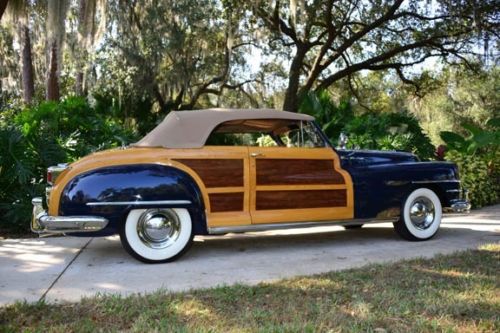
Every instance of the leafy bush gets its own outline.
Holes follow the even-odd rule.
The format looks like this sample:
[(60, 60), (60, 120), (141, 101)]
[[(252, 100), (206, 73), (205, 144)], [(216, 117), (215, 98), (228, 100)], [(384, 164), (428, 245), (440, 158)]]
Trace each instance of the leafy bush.
[(27, 228), (31, 209), (30, 201), (32, 196), (41, 192), (43, 188), (40, 184), (40, 178), (38, 172), (38, 157), (36, 152), (31, 148), (29, 143), (23, 135), (21, 129), (15, 126), (0, 126), (0, 149), (2, 153), (0, 157), (0, 229), (8, 229), (12, 232), (21, 232)]
[(127, 143), (134, 139), (134, 134), (130, 131), (124, 129), (118, 121), (110, 117), (106, 117), (99, 113), (87, 103), (85, 99), (77, 97), (71, 97), (59, 103), (53, 102), (44, 102), (34, 107), (23, 110), (14, 120), (16, 124), (22, 127), (23, 133), (32, 143), (36, 144), (48, 138), (64, 150), (67, 155), (65, 160), (72, 161), (93, 151), (115, 147)]
[(299, 112), (309, 114), (315, 117), (332, 143), (336, 145), (340, 132), (344, 132), (349, 136), (348, 148), (410, 151), (425, 159), (431, 158), (434, 152), (434, 148), (429, 139), (423, 132), (417, 120), (412, 116), (406, 113), (381, 113), (369, 112), (359, 115), (355, 115), (349, 102), (344, 100), (337, 106), (331, 99), (328, 93), (324, 91), (319, 93), (309, 92), (302, 100)]
[(331, 142), (335, 145), (340, 134), (343, 131), (346, 124), (354, 119), (354, 113), (350, 101), (341, 101), (338, 106), (333, 102), (327, 91), (313, 92), (311, 91), (305, 95), (301, 102), (299, 109), (300, 113), (308, 114), (315, 117), (316, 121), (321, 125), (323, 132), (327, 135)]
[(441, 138), (447, 145), (449, 149), (463, 153), (474, 154), (479, 150), (484, 152), (489, 150), (491, 147), (494, 151), (496, 147), (500, 146), (500, 118), (493, 118), (486, 122), (486, 128), (484, 129), (469, 123), (462, 124), (462, 127), (469, 133), (465, 137), (459, 134), (452, 132), (444, 131), (440, 133)]
[(500, 119), (497, 118), (488, 120), (483, 128), (470, 124), (463, 124), (463, 128), (468, 133), (465, 137), (456, 133), (443, 131), (440, 136), (447, 145), (448, 152), (446, 154), (447, 159), (456, 163), (459, 167), (462, 183), (465, 188), (469, 189), (469, 197), (474, 208), (497, 203), (500, 198)]
[(446, 154), (447, 159), (454, 162), (458, 165), (459, 169), (462, 186), (469, 190), (469, 198), (473, 207), (476, 208), (497, 203), (500, 198), (500, 175), (498, 162), (500, 157), (500, 154), (497, 154), (496, 161), (496, 165), (493, 165), (491, 160), (488, 159), (483, 156), (478, 156), (465, 154), (455, 151), (451, 151)]
[(12, 232), (28, 232), (31, 210), (31, 197), (42, 195), (45, 187), (45, 176), (47, 167), (59, 163), (73, 161), (93, 151), (114, 147), (136, 139), (133, 132), (124, 128), (122, 124), (98, 112), (83, 99), (72, 97), (59, 103), (51, 102), (45, 102), (17, 113), (12, 109), (4, 111), (0, 114), (0, 148), (2, 152), (0, 156), (0, 230)]

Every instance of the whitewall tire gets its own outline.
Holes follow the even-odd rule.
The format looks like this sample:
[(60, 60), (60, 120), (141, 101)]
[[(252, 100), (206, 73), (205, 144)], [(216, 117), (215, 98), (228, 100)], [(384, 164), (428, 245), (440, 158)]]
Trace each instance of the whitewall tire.
[(185, 209), (175, 208), (160, 208), (156, 209), (141, 209), (131, 210), (128, 215), (125, 223), (120, 232), (120, 237), (122, 244), (126, 251), (138, 260), (149, 263), (159, 263), (172, 261), (178, 258), (188, 250), (193, 240), (192, 224), (189, 212)]
[(431, 190), (427, 188), (418, 188), (409, 194), (404, 203), (399, 221), (394, 223), (395, 231), (402, 237), (408, 240), (415, 241), (422, 241), (432, 238), (437, 232), (440, 226), (442, 215), (442, 206), (439, 197)]

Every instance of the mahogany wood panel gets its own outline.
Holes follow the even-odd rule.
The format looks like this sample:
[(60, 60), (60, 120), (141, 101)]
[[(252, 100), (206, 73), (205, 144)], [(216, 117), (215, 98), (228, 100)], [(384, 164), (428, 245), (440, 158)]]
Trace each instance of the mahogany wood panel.
[(333, 160), (303, 159), (256, 159), (256, 178), (257, 185), (296, 185), (319, 184), (345, 184), (343, 176), (334, 169)]
[(256, 198), (256, 210), (268, 210), (287, 209), (310, 208), (337, 207), (345, 207), (347, 204), (347, 194), (345, 189), (340, 190), (315, 190), (293, 191), (257, 191)]
[(175, 160), (194, 170), (202, 180), (206, 188), (215, 187), (236, 187), (244, 185), (243, 178), (244, 173), (243, 164), (243, 159), (177, 159)]
[(239, 211), (243, 211), (244, 193), (217, 193), (209, 194), (211, 212), (222, 212)]

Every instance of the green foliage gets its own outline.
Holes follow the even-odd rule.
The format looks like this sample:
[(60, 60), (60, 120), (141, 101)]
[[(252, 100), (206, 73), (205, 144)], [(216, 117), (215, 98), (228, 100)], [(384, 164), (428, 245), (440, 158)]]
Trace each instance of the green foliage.
[(474, 208), (480, 207), (497, 203), (500, 198), (500, 155), (498, 151), (494, 160), (489, 159), (483, 155), (470, 155), (466, 153), (462, 153), (457, 151), (451, 151), (446, 154), (447, 159), (457, 164), (459, 168), (461, 181), (463, 187), (469, 190), (469, 197)]
[(465, 137), (453, 132), (441, 132), (441, 138), (446, 142), (448, 151), (445, 158), (454, 162), (459, 166), (462, 184), (465, 188), (469, 189), (469, 193), (471, 201), (474, 207), (479, 207), (491, 204), (497, 203), (500, 198), (500, 127), (498, 118), (494, 118), (485, 123), (485, 128), (480, 128), (471, 124), (464, 124), (463, 127), (469, 134)]
[(314, 116), (317, 122), (321, 125), (322, 129), (332, 142), (336, 142), (346, 123), (350, 121), (355, 117), (350, 102), (346, 100), (340, 102), (338, 106), (333, 102), (328, 92), (324, 91), (317, 92), (310, 91), (303, 97), (299, 108), (299, 112)]
[(487, 121), (484, 129), (470, 124), (464, 124), (463, 127), (469, 134), (465, 137), (453, 132), (441, 132), (441, 138), (446, 142), (448, 151), (446, 154), (447, 159), (456, 163), (459, 168), (463, 186), (469, 190), (469, 196), (474, 207), (479, 207), (491, 204), (497, 203), (500, 198), (500, 123), (498, 118), (494, 118)]
[(457, 151), (464, 154), (475, 154), (478, 150), (491, 148), (494, 149), (500, 145), (500, 118), (495, 118), (489, 120), (486, 124), (486, 126), (492, 129), (483, 129), (468, 123), (463, 124), (462, 126), (469, 134), (465, 137), (457, 133), (446, 131), (440, 132), (441, 139), (445, 142), (449, 149)]
[(415, 153), (424, 159), (428, 159), (432, 157), (434, 152), (434, 148), (429, 139), (423, 132), (417, 120), (412, 116), (405, 113), (375, 113), (369, 112), (361, 115), (346, 125), (344, 131), (349, 134), (350, 148), (356, 147), (372, 149), (393, 150), (398, 150), (409, 151)]
[(303, 99), (299, 111), (314, 116), (321, 126), (331, 142), (335, 145), (341, 132), (347, 133), (349, 137), (348, 147), (353, 148), (409, 151), (415, 153), (424, 159), (432, 158), (434, 152), (434, 148), (429, 139), (423, 132), (417, 120), (412, 116), (405, 113), (367, 112), (360, 115), (355, 115), (349, 102), (345, 101), (340, 102), (338, 106), (332, 101), (328, 93), (324, 91), (319, 93), (309, 92)]
[(413, 98), (408, 105), (419, 121), (422, 127), (429, 135), (434, 144), (438, 145), (448, 141), (440, 135), (442, 131), (452, 132), (465, 137), (471, 133), (462, 124), (471, 124), (477, 127), (484, 127), (488, 119), (495, 118), (499, 121), (500, 99), (499, 89), (500, 85), (500, 71), (498, 66), (478, 68), (473, 72), (464, 65), (445, 66), (441, 71), (427, 72), (427, 80), (421, 84), (423, 97)]
[(37, 163), (39, 157), (36, 151), (32, 149), (27, 139), (24, 137), (20, 128), (16, 126), (5, 126), (0, 123), (0, 158), (0, 229), (9, 229), (14, 232), (20, 232), (23, 228), (22, 224), (24, 223), (24, 230), (27, 226), (26, 220), (31, 212), (31, 206), (30, 201), (33, 194), (38, 193), (43, 189), (39, 184), (40, 178), (38, 172), (38, 167)]
[(73, 161), (93, 151), (102, 149), (115, 147), (135, 139), (134, 133), (126, 129), (118, 122), (102, 115), (99, 110), (90, 106), (84, 99), (72, 97), (65, 100), (60, 103), (50, 102), (45, 102), (22, 111), (16, 115), (13, 110), (4, 111), (1, 115), (0, 122), (0, 148), (2, 152), (0, 156), (0, 229), (15, 231), (27, 231), (31, 212), (31, 197), (42, 195), (45, 187), (44, 180), (47, 167), (59, 163)]
[(14, 118), (14, 122), (22, 128), (24, 136), (34, 145), (47, 140), (55, 143), (64, 150), (67, 155), (66, 160), (72, 161), (93, 151), (114, 147), (125, 144), (134, 137), (132, 132), (125, 130), (117, 120), (102, 115), (82, 98), (71, 97), (59, 103), (53, 102), (44, 102), (38, 105), (24, 110)]

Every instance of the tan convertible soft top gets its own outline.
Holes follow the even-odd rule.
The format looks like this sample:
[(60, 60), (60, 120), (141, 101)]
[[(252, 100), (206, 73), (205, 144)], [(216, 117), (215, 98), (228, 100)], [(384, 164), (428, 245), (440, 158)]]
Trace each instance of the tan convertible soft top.
[(139, 147), (154, 147), (177, 148), (199, 148), (203, 147), (208, 137), (215, 128), (222, 123), (235, 120), (256, 119), (276, 119), (299, 120), (310, 121), (315, 119), (311, 116), (297, 113), (267, 109), (208, 109), (204, 110), (180, 111), (173, 111), (169, 113), (161, 123), (143, 138), (132, 146)]

